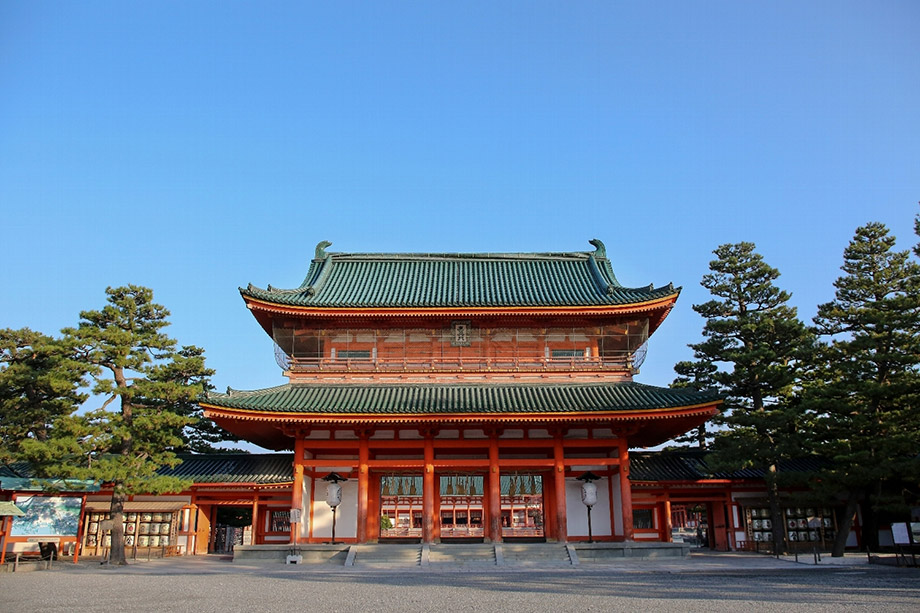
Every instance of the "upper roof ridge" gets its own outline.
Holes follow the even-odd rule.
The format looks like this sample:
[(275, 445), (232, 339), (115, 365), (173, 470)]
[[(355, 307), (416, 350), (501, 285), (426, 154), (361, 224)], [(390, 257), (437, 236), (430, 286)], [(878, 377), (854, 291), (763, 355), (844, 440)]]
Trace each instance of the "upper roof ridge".
[(326, 251), (333, 243), (324, 240), (317, 244), (305, 278), (296, 288), (286, 289), (270, 286), (264, 290), (250, 284), (240, 290), (244, 296), (284, 305), (333, 308), (534, 307), (628, 305), (662, 299), (679, 293), (673, 285), (626, 287), (619, 282), (609, 260), (604, 242), (591, 238), (592, 251), (452, 253), (448, 252), (354, 253)]
[(572, 259), (583, 260), (593, 256), (598, 259), (606, 259), (606, 249), (603, 242), (598, 239), (592, 239), (588, 242), (596, 247), (594, 252), (569, 251), (557, 252), (339, 252), (325, 251), (334, 243), (324, 240), (316, 245), (314, 261), (318, 263), (329, 258), (336, 259), (407, 260), (458, 259), (497, 259), (501, 260), (538, 259)]

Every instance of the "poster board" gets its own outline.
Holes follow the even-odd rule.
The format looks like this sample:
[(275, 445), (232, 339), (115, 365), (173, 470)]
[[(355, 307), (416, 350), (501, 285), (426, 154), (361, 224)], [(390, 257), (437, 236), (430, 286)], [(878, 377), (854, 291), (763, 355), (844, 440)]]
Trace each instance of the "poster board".
[(82, 497), (44, 496), (18, 496), (14, 503), (25, 512), (24, 516), (15, 518), (9, 536), (77, 536), (82, 503)]
[(907, 523), (892, 523), (891, 527), (893, 540), (896, 545), (907, 545), (911, 544), (911, 541)]

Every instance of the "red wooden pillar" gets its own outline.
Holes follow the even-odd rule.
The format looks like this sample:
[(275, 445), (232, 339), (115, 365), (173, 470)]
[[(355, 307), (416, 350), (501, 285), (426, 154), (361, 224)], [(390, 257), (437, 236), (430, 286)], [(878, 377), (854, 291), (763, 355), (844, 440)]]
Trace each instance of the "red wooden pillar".
[(253, 497), (252, 516), (252, 522), (251, 526), (252, 536), (252, 545), (258, 544), (259, 523), (258, 520), (258, 510), (259, 496), (257, 492)]
[(629, 467), (628, 444), (626, 438), (620, 437), (618, 446), (621, 504), (622, 511), (624, 540), (629, 541), (633, 541), (633, 516), (631, 492), (631, 488), (629, 478)]
[(672, 534), (671, 503), (669, 493), (666, 488), (665, 493), (665, 498), (663, 504), (664, 515), (663, 522), (663, 526), (664, 532), (662, 540), (665, 542), (672, 542)]
[(291, 542), (295, 544), (301, 541), (303, 521), (304, 521), (303, 504), (303, 481), (304, 467), (302, 463), (304, 454), (303, 449), (303, 441), (299, 434), (295, 442), (294, 467), (294, 477), (292, 491), (292, 499), (291, 503), (292, 515), (296, 515), (299, 521), (291, 523)]
[[(86, 511), (86, 500), (87, 496), (84, 492), (82, 496), (81, 509), (79, 520), (75, 546), (73, 556), (73, 561), (76, 565), (78, 561), (80, 552), (84, 538), (85, 521)], [(6, 545), (4, 541), (3, 548), (5, 553)]]
[(435, 532), (435, 489), (434, 456), (433, 435), (430, 431), (425, 433), (424, 450), (423, 497), (423, 542), (430, 543), (434, 542), (436, 537)]
[(556, 516), (556, 537), (559, 542), (567, 542), (566, 488), (565, 483), (564, 448), (561, 433), (556, 433), (554, 441), (554, 481)]
[(489, 455), (489, 504), (488, 508), (489, 516), (489, 531), (488, 536), (494, 543), (502, 542), (501, 492), (501, 487), (499, 461), (499, 451), (498, 446), (497, 433), (494, 432), (490, 434)]
[[(7, 535), (10, 530), (11, 517), (5, 516), (0, 518), (0, 549), (0, 565), (5, 564), (7, 540)], [(80, 544), (78, 541), (78, 549)], [(85, 501), (84, 503), (84, 509), (85, 507)]]
[(316, 496), (316, 483), (318, 474), (316, 473), (315, 466), (311, 468), (310, 475), (310, 490), (308, 502), (309, 509), (308, 516), (308, 525), (309, 527), (307, 537), (309, 543), (314, 539), (314, 528), (315, 524), (314, 517), (314, 503)]
[(368, 437), (366, 433), (361, 433), (359, 444), (358, 488), (357, 532), (357, 539), (358, 543), (367, 543), (368, 504), (368, 482), (369, 476), (368, 472), (369, 452), (369, 448)]

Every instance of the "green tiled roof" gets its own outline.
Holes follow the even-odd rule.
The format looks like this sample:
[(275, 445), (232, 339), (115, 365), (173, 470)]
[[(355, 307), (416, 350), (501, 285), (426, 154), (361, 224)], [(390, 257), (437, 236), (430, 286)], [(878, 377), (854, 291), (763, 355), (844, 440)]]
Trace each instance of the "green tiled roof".
[(720, 399), (717, 393), (655, 387), (633, 382), (601, 384), (354, 384), (290, 384), (254, 391), (234, 391), (224, 394), (211, 393), (203, 403), (218, 407), (278, 413), (306, 413), (339, 416), (358, 414), (391, 415), (411, 415), (565, 413), (627, 411), (675, 408), (716, 402)]
[(617, 281), (602, 242), (595, 239), (590, 241), (597, 249), (592, 252), (558, 253), (435, 254), (378, 254), (325, 252), (328, 242), (320, 243), (303, 283), (295, 289), (259, 288), (252, 285), (239, 289), (244, 297), (290, 306), (326, 308), (411, 308), (612, 306), (641, 303), (673, 295), (679, 291), (670, 284), (662, 287), (625, 288)]
[(285, 483), (293, 480), (292, 454), (262, 454), (216, 453), (214, 454), (179, 454), (181, 463), (172, 468), (164, 467), (157, 472), (162, 475), (191, 479), (196, 483), (235, 483), (260, 484)]
[[(668, 450), (657, 452), (630, 452), (630, 480), (635, 481), (694, 481), (708, 479), (762, 479), (764, 475), (763, 470), (750, 468), (727, 472), (715, 472), (708, 466), (709, 451), (688, 448)], [(780, 462), (779, 471), (784, 472), (811, 473), (819, 470), (827, 462), (814, 456)]]

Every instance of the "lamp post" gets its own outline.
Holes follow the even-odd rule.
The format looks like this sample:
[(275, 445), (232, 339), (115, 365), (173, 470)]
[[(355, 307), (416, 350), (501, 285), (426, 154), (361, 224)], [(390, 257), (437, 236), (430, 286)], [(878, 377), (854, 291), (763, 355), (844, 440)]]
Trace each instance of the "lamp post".
[(587, 510), (588, 534), (588, 542), (593, 543), (591, 512), (592, 508), (597, 502), (597, 486), (592, 482), (601, 478), (589, 471), (577, 477), (577, 480), (583, 481), (581, 492), (582, 501), (585, 505)]
[(331, 544), (335, 545), (336, 511), (338, 506), (342, 500), (342, 488), (339, 483), (349, 480), (335, 472), (331, 473), (321, 479), (328, 483), (326, 493), (326, 501), (332, 510), (333, 516)]

